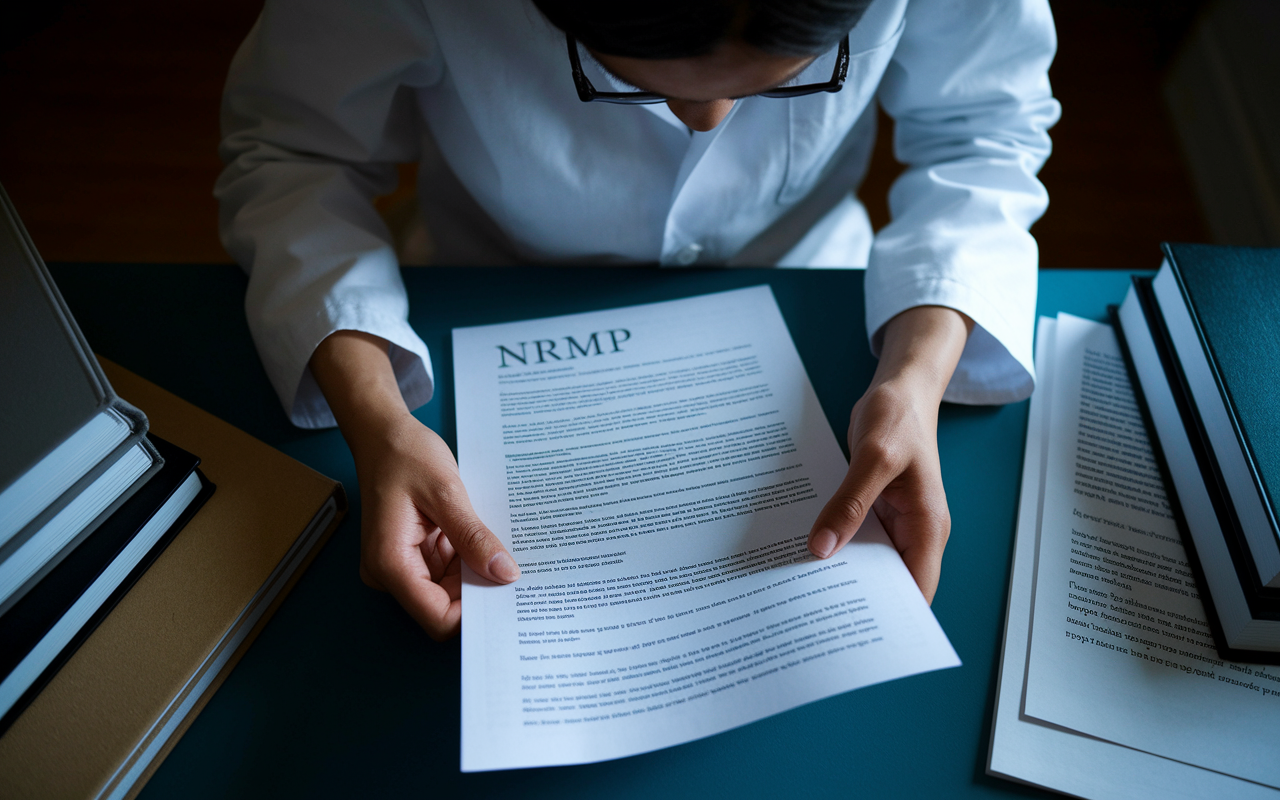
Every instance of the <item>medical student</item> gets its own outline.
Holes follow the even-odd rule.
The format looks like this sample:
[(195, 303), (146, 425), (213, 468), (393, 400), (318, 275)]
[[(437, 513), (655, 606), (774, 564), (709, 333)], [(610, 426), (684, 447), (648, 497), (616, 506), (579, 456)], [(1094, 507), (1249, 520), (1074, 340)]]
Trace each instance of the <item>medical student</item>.
[[(232, 64), (222, 109), (226, 168), (217, 185), (224, 245), (251, 276), (245, 308), (263, 363), (293, 423), (305, 427), (339, 426), (355, 458), (363, 506), (360, 574), (369, 585), (389, 591), (431, 636), (444, 639), (459, 630), (461, 561), (500, 584), (520, 576), (513, 558), (472, 509), (449, 447), (409, 413), (433, 392), (430, 354), (407, 322), (407, 303), (390, 235), (370, 200), (395, 186), (397, 162), (420, 161), (418, 197), (442, 264), (596, 264), (866, 266), (866, 329), (879, 362), (871, 384), (851, 412), (849, 474), (813, 524), (808, 548), (824, 559), (849, 542), (867, 513), (877, 513), (927, 599), (935, 593), (950, 522), (940, 471), (935, 429), (940, 401), (989, 404), (1025, 399), (1033, 388), (1031, 348), (1038, 253), (1027, 229), (1047, 208), (1046, 192), (1035, 176), (1051, 148), (1046, 132), (1060, 114), (1046, 76), (1057, 43), (1047, 0), (662, 0), (623, 2), (552, 0), (270, 0)], [(895, 154), (907, 167), (889, 195), (893, 221), (875, 236), (854, 193), (865, 172), (874, 136), (876, 101), (895, 119)]]

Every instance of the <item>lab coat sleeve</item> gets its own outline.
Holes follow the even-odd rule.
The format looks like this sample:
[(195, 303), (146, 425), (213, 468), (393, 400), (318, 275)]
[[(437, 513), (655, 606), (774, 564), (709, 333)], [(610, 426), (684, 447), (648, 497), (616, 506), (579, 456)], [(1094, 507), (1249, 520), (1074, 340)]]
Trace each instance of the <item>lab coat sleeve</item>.
[(1051, 94), (1047, 71), (1056, 49), (1056, 37), (1047, 0), (917, 0), (908, 7), (905, 32), (880, 86), (879, 101), (895, 122), (895, 155), (907, 168), (889, 192), (892, 221), (874, 239), (866, 279), (867, 324), (873, 351), (879, 355), (886, 323), (899, 312), (921, 305), (944, 305), (968, 315), (976, 324), (943, 399), (973, 404), (1007, 403), (1028, 397), (1034, 386), (1032, 343), (1036, 298), (1038, 249), (1027, 228), (1047, 209), (1048, 195), (1036, 175), (1051, 150), (1047, 129), (1057, 121), (1061, 109)]
[(225, 248), (250, 275), (245, 307), (250, 329), (268, 375), (293, 424), (309, 428), (333, 426), (335, 420), (307, 365), (322, 339), (338, 330), (356, 330), (376, 335), (390, 342), (389, 354), (403, 397), (411, 410), (431, 399), (433, 380), (427, 347), (408, 324), (408, 303), (390, 235), (371, 201), (396, 186), (396, 163), (418, 160), (419, 137), (415, 90), (439, 81), (444, 68), (422, 5), (409, 0), (270, 0), (232, 62), (223, 98), (221, 155), (226, 166), (214, 189), (220, 204), (220, 232)]

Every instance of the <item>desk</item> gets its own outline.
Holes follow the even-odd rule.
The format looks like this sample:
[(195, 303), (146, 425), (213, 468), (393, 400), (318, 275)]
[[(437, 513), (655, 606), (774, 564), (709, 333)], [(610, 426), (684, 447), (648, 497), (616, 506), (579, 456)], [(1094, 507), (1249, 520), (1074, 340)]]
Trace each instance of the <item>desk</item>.
[[(560, 797), (905, 797), (960, 798), (1044, 794), (984, 775), (1004, 615), (1027, 406), (942, 408), (938, 445), (954, 524), (934, 609), (964, 664), (961, 668), (909, 678), (838, 696), (700, 741), (627, 759), (585, 766), (462, 775), (459, 764), (459, 643), (433, 644), (389, 596), (366, 588), (357, 576), (360, 505), (353, 462), (337, 430), (305, 431), (290, 427), (256, 357), (242, 311), (246, 279), (235, 266), (60, 265), (52, 267), (59, 285), (93, 349), (346, 484), (352, 502), (350, 514), (247, 654), (149, 783), (142, 798)], [(405, 270), (414, 326), (432, 350), (436, 397), (415, 415), (455, 443), (450, 328), (662, 300), (763, 283), (771, 284), (828, 418), (843, 444), (850, 408), (875, 369), (865, 341), (861, 271), (421, 268)], [(1121, 300), (1129, 276), (1113, 272), (1042, 272), (1039, 313), (1066, 311), (1102, 320), (1106, 303)]]

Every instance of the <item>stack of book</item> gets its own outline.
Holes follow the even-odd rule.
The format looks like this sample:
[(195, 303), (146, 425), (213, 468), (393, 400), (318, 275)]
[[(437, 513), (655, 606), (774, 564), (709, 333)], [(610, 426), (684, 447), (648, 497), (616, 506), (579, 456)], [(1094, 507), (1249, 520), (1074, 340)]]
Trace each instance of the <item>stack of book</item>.
[(1280, 249), (1165, 244), (1165, 261), (1154, 278), (1135, 278), (1123, 304), (1112, 310), (1155, 450), (1202, 590), (1218, 648), (1225, 659), (1280, 662), (1280, 477), (1280, 259)]
[(117, 397), (25, 233), (6, 196), (0, 195), (4, 210), (0, 238), (0, 368), (8, 387), (0, 395), (5, 444), (0, 450), (0, 731), (5, 730), (177, 531), (214, 489), (197, 471), (198, 458), (147, 433), (146, 415)]
[(247, 647), (346, 510), (342, 486), (91, 352), (2, 188), (0, 188), (0, 531), (0, 797), (129, 797), (135, 795)]

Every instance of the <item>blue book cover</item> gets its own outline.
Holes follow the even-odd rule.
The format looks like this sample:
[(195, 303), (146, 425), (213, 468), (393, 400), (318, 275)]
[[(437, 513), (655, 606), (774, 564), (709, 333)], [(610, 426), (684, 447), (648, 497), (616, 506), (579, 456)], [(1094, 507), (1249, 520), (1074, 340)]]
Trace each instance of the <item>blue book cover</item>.
[(1261, 584), (1280, 589), (1280, 527), (1275, 519), (1280, 493), (1280, 249), (1181, 244), (1165, 244), (1166, 266), (1154, 284), (1162, 313), (1171, 330), (1174, 345), (1195, 397), (1196, 412), (1202, 419), (1249, 544)]

